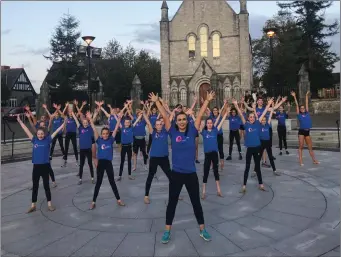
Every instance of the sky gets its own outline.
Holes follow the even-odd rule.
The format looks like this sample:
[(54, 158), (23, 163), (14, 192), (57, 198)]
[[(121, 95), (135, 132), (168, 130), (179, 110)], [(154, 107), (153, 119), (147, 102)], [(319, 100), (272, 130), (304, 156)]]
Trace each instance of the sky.
[[(44, 59), (43, 54), (48, 55), (49, 51), (49, 41), (63, 14), (69, 13), (77, 18), (80, 23), (79, 29), (82, 36), (87, 35), (96, 36), (96, 40), (91, 44), (96, 47), (104, 47), (113, 38), (117, 39), (124, 47), (130, 44), (139, 50), (144, 49), (159, 57), (160, 50), (159, 35), (159, 22), (161, 15), (160, 9), (162, 1), (47, 1), (1, 1), (1, 65), (6, 65), (16, 68), (23, 66), (37, 93), (39, 93), (41, 85), (52, 62)], [(278, 9), (275, 1), (247, 1), (250, 23), (250, 33), (252, 38), (260, 38), (265, 21), (277, 13)], [(326, 12), (327, 21), (340, 20), (340, 2), (335, 2)], [(182, 1), (167, 1), (170, 18), (175, 14)], [(332, 44), (332, 49), (340, 55), (340, 34), (329, 39)], [(239, 13), (239, 1), (228, 1), (232, 8)], [(333, 71), (340, 72), (340, 61)]]

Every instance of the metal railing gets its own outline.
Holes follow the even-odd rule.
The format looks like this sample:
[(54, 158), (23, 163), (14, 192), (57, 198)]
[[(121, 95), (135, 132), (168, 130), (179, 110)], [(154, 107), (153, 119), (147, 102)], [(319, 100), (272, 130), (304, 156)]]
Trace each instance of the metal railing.
[(1, 143), (6, 144), (6, 125), (8, 129), (12, 134), (12, 140), (11, 138), (12, 149), (11, 158), (13, 158), (14, 154), (14, 142), (15, 132), (11, 129), (7, 120), (3, 118), (2, 117), (3, 131), (3, 142)]
[(338, 120), (336, 120), (337, 129), (338, 137), (338, 148), (340, 148), (340, 121)]

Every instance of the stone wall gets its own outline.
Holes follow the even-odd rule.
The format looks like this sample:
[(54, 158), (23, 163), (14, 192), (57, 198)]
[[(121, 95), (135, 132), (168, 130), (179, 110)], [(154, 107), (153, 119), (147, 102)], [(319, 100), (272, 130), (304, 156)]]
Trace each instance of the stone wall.
[(327, 99), (321, 100), (313, 99), (312, 102), (313, 112), (314, 114), (333, 113), (340, 113), (340, 99)]

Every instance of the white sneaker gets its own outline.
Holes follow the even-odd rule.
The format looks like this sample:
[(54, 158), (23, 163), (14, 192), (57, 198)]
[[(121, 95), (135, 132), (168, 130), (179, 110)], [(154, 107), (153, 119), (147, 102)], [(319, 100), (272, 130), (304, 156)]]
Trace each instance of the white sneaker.
[(77, 159), (76, 164), (79, 168), (80, 165), (78, 160)]
[(65, 168), (67, 165), (67, 161), (65, 160), (63, 165), (60, 166), (63, 168)]
[(146, 165), (144, 165), (144, 170), (147, 171), (148, 171), (148, 166)]

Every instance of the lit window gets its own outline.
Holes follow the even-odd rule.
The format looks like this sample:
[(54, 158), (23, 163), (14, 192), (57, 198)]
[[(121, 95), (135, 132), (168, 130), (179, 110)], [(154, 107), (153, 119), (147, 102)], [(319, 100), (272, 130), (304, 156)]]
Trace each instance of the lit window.
[(220, 35), (218, 34), (214, 34), (212, 38), (213, 44), (213, 57), (220, 57)]
[(186, 89), (181, 89), (180, 92), (180, 99), (184, 104), (187, 100), (187, 94)]
[(224, 98), (230, 98), (231, 96), (231, 91), (229, 86), (225, 86), (224, 89)]
[(196, 40), (195, 36), (192, 35), (188, 37), (188, 46), (189, 54), (189, 58), (194, 58), (195, 56), (195, 48)]
[(208, 55), (207, 49), (208, 35), (208, 30), (206, 26), (204, 26), (200, 28), (200, 36), (201, 52), (201, 56), (203, 57), (207, 57)]

